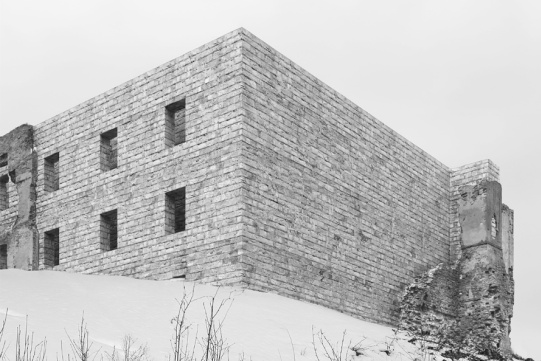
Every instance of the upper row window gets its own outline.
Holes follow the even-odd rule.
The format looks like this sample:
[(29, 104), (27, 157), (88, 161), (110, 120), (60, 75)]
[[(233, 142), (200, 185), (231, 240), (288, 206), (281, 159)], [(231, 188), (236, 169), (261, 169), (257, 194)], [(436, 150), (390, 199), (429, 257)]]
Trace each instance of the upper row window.
[(45, 158), (44, 165), (44, 173), (45, 183), (44, 187), (46, 192), (51, 192), (55, 191), (59, 189), (59, 153), (57, 152)]
[[(170, 147), (184, 143), (186, 140), (186, 128), (185, 124), (186, 102), (185, 98), (170, 104), (165, 107), (165, 145)], [(109, 171), (118, 168), (118, 129), (115, 128), (100, 134), (100, 168), (102, 172)], [(59, 189), (59, 152), (45, 158), (44, 166), (45, 182), (45, 191), (52, 192)], [(0, 166), (7, 162), (7, 154), (0, 156)]]
[(101, 134), (100, 151), (100, 163), (102, 171), (108, 171), (117, 168), (118, 164), (118, 147), (117, 134), (118, 136), (117, 127), (106, 132)]
[(166, 135), (165, 133), (166, 146), (170, 147), (184, 143), (186, 140), (186, 129), (185, 125), (186, 103), (185, 99), (183, 99), (170, 104), (165, 107), (165, 118)]

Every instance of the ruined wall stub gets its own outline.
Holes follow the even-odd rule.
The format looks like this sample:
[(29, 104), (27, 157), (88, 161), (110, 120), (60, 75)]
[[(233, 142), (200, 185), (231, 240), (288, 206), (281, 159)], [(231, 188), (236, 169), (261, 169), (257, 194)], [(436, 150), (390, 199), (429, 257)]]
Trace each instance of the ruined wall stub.
[(1, 254), (0, 267), (32, 270), (38, 268), (38, 235), (36, 225), (36, 209), (35, 205), (36, 199), (36, 154), (33, 149), (33, 127), (29, 125), (22, 125), (0, 138), (0, 155), (4, 160), (0, 169), (0, 177), (7, 181), (4, 184), (6, 192), (3, 202), (6, 206), (0, 213), (0, 240)]
[(458, 168), (451, 176), (451, 226), (450, 263), (443, 263), (425, 273), (419, 275), (415, 282), (406, 287), (401, 304), (401, 328), (412, 332), (430, 336), (434, 340), (445, 340), (444, 344), (451, 349), (496, 356), (510, 357), (511, 353), (509, 333), (512, 314), (514, 286), (512, 277), (513, 267), (513, 211), (502, 203), (502, 189), (498, 181), (498, 169), (491, 161), (482, 161)]
[(485, 350), (489, 353), (498, 350), (506, 354), (510, 354), (509, 326), (512, 313), (513, 294), (510, 274), (504, 258), (510, 259), (508, 255), (504, 256), (502, 249), (502, 217), (501, 184), (491, 181), (485, 181), (475, 185), (466, 185), (461, 188), (462, 197), (458, 202), (458, 211), (462, 237), (462, 256), (460, 260), (459, 307), (458, 317), (461, 331), (468, 336), (468, 340), (479, 349)]

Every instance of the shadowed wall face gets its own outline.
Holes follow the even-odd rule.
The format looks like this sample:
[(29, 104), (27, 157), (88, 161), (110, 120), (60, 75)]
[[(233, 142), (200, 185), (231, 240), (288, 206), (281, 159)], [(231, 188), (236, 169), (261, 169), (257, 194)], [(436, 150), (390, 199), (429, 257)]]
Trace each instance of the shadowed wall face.
[(245, 83), (244, 104), (246, 119), (243, 125), (243, 163), (246, 224), (243, 234), (248, 249), (242, 256), (248, 265), (245, 274), (250, 288), (274, 291), (284, 295), (316, 303), (375, 322), (397, 325), (399, 300), (405, 286), (413, 281), (414, 276), (449, 260), (450, 188), (450, 169), (433, 158), (260, 40), (247, 34), (243, 49)]

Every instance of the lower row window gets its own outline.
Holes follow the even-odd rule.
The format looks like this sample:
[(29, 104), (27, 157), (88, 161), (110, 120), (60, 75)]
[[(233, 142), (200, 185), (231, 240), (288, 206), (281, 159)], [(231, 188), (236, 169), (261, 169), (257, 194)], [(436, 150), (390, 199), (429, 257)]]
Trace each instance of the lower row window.
[[(185, 187), (165, 193), (165, 228), (166, 234), (170, 234), (185, 231), (186, 227), (186, 196)], [(118, 214), (116, 209), (100, 214), (100, 249), (104, 252), (114, 250), (118, 248)], [(59, 265), (60, 235), (59, 228), (48, 231), (44, 233), (44, 266), (53, 267)], [(3, 251), (4, 244), (0, 248), (0, 269), (5, 262), (7, 267), (7, 249)], [(2, 258), (3, 252), (6, 253), (6, 256)]]
[(59, 228), (58, 228), (45, 232), (44, 237), (44, 265), (46, 266), (53, 267), (59, 265)]
[(101, 213), (100, 220), (101, 221), (100, 226), (101, 250), (106, 251), (117, 249), (118, 231), (117, 214), (117, 210), (113, 210), (102, 214)]
[(0, 269), (7, 269), (7, 245), (5, 244), (1, 245), (0, 246)]

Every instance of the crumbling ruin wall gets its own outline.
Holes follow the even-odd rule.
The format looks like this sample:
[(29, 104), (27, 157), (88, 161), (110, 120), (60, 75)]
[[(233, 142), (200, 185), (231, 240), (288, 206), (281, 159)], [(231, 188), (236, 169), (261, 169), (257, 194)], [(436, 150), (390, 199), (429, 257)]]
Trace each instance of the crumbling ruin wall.
[(457, 268), (442, 263), (416, 278), (416, 280), (405, 289), (400, 308), (401, 316), (400, 329), (411, 334), (426, 334), (439, 335), (447, 329), (455, 321), (458, 310), (458, 289), (459, 277)]
[(462, 234), (462, 256), (459, 262), (461, 280), (459, 284), (460, 305), (458, 315), (460, 329), (463, 335), (467, 335), (468, 343), (475, 347), (488, 353), (499, 351), (509, 356), (511, 351), (509, 336), (513, 301), (512, 280), (504, 261), (504, 255), (502, 251), (502, 215), (501, 186), (498, 182), (484, 181), (476, 185), (467, 185), (460, 188), (462, 196), (458, 203), (458, 210)]
[[(417, 278), (416, 282), (407, 287), (401, 305), (401, 327), (414, 333), (432, 336), (432, 340), (445, 338), (449, 344), (490, 356), (502, 356), (507, 358), (511, 356), (510, 334), (510, 322), (512, 315), (514, 286), (512, 277), (513, 259), (513, 211), (501, 203), (501, 184), (490, 179), (497, 178), (497, 174), (486, 174), (482, 169), (489, 169), (479, 162), (474, 166), (457, 170), (467, 175), (461, 178), (464, 183), (455, 182), (452, 191), (458, 194), (452, 206), (460, 249), (457, 252), (452, 243), (450, 252), (456, 255), (456, 260), (448, 264), (443, 264)], [(433, 293), (442, 296), (437, 302), (431, 302), (434, 298)], [(441, 278), (445, 281), (437, 283)], [(449, 303), (455, 307), (449, 308)]]
[(0, 138), (0, 179), (3, 190), (2, 199), (2, 208), (0, 212), (0, 268), (16, 268), (29, 270), (38, 269), (38, 234), (36, 226), (36, 154), (33, 148), (33, 127), (29, 125), (22, 125)]

